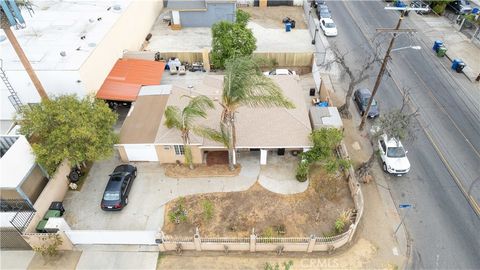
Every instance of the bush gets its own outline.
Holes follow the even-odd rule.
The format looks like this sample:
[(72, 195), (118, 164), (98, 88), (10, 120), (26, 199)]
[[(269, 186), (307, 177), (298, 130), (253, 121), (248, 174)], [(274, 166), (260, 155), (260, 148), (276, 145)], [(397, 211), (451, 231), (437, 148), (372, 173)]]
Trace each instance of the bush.
[(304, 160), (300, 161), (296, 171), (296, 178), (299, 182), (303, 182), (307, 181), (310, 164), (310, 163)]
[(442, 15), (445, 10), (447, 4), (445, 3), (436, 3), (432, 8), (432, 9), (436, 14), (441, 15)]
[(168, 217), (170, 222), (178, 224), (182, 222), (186, 222), (187, 220), (187, 212), (184, 205), (185, 203), (185, 197), (184, 199), (183, 197), (179, 199), (177, 203), (172, 210), (168, 213)]
[(265, 228), (262, 232), (262, 237), (271, 238), (275, 236), (275, 232), (273, 228), (272, 227), (269, 227)]
[(210, 200), (206, 199), (202, 201), (203, 215), (204, 220), (208, 221), (212, 219), (213, 218), (214, 210), (214, 206), (212, 202)]

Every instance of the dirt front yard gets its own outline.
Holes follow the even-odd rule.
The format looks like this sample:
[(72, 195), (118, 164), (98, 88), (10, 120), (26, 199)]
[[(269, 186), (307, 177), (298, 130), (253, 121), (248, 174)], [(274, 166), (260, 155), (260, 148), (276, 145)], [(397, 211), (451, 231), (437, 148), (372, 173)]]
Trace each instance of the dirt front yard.
[[(254, 227), (257, 235), (271, 237), (281, 236), (290, 237), (308, 236), (312, 234), (322, 236), (332, 232), (335, 221), (343, 210), (355, 208), (346, 181), (342, 175), (328, 175), (319, 167), (312, 167), (309, 188), (303, 193), (291, 195), (282, 195), (270, 192), (262, 187), (257, 183), (248, 190), (241, 192), (215, 193), (189, 196), (177, 199), (168, 203), (166, 207), (163, 230), (167, 235), (186, 236), (192, 236), (197, 226), (202, 236), (229, 236), (248, 237)], [(174, 222), (171, 214), (180, 209), (186, 215)]]
[(284, 17), (289, 17), (295, 21), (295, 28), (300, 29), (307, 29), (307, 26), (304, 20), (304, 12), (302, 7), (282, 6), (277, 6), (273, 7), (264, 8), (254, 7), (242, 7), (241, 10), (248, 12), (251, 16), (251, 21), (256, 23), (266, 28), (283, 28), (285, 27), (282, 21)]

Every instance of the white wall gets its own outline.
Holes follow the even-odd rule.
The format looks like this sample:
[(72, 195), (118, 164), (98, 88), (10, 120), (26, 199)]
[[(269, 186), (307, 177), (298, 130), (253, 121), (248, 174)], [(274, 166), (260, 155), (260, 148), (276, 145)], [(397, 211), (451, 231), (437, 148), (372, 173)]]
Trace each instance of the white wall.
[(96, 93), (103, 83), (106, 77), (117, 60), (122, 57), (125, 50), (138, 51), (141, 46), (163, 7), (163, 1), (159, 0), (139, 0), (133, 1), (128, 5), (127, 9), (121, 16), (109, 32), (84, 64), (80, 67), (80, 75), (83, 82), (88, 93)]

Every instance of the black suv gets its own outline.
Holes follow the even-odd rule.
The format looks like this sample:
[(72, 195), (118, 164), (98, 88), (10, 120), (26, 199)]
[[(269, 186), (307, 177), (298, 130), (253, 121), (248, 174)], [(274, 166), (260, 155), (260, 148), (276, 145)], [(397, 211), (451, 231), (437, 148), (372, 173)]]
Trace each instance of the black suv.
[(135, 166), (124, 164), (125, 165), (120, 165), (115, 168), (112, 174), (109, 174), (110, 178), (105, 189), (101, 203), (102, 210), (110, 211), (121, 210), (128, 204), (128, 195), (130, 191), (133, 182), (137, 175), (137, 169)]
[[(360, 112), (361, 116), (363, 116), (366, 110), (371, 94), (370, 90), (369, 90), (365, 88), (360, 88), (362, 89), (358, 89), (354, 92), (353, 99), (358, 108)], [(380, 113), (379, 112), (378, 104), (375, 99), (373, 99), (368, 115), (369, 118), (373, 118), (378, 117)]]

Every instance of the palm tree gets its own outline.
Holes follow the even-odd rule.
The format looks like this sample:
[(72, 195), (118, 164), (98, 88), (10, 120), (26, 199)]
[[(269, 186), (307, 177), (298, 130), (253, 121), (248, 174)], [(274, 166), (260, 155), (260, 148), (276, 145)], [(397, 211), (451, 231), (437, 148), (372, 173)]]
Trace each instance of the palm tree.
[(229, 156), (229, 169), (234, 171), (236, 162), (235, 150), (236, 140), (235, 115), (239, 107), (245, 106), (252, 107), (276, 107), (295, 108), (294, 104), (285, 97), (284, 97), (280, 88), (273, 80), (263, 75), (260, 69), (261, 59), (253, 58), (250, 55), (228, 59), (225, 64), (225, 71), (222, 98), (220, 104), (223, 109), (221, 117), (221, 121), (225, 127), (225, 131), (229, 138), (228, 148)]
[(190, 130), (197, 130), (194, 124), (194, 120), (199, 117), (206, 118), (207, 114), (206, 110), (214, 108), (214, 103), (207, 97), (202, 95), (197, 97), (183, 96), (190, 99), (189, 103), (181, 110), (176, 106), (168, 106), (165, 111), (165, 115), (166, 119), (165, 124), (168, 128), (174, 128), (178, 129), (181, 133), (182, 140), (184, 149), (185, 161), (188, 165), (190, 169), (193, 169), (192, 154), (190, 146)]

